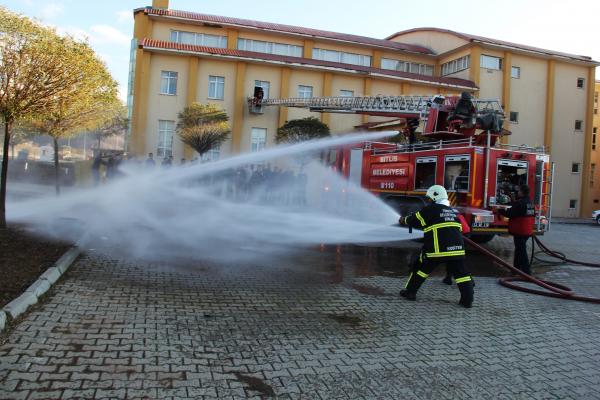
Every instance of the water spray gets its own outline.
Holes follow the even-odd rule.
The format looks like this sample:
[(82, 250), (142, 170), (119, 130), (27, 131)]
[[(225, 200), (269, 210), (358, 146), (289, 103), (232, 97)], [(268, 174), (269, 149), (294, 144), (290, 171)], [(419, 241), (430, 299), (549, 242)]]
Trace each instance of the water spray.
[[(391, 226), (399, 220), (397, 213), (377, 197), (348, 181), (315, 160), (302, 167), (307, 181), (301, 184), (298, 179), (279, 180), (275, 189), (268, 182), (251, 190), (243, 189), (235, 172), (248, 171), (249, 167), (271, 163), (290, 171), (289, 176), (295, 176), (299, 173), (295, 159), (327, 149), (389, 136), (395, 132), (380, 132), (348, 135), (276, 147), (260, 152), (240, 155), (214, 162), (165, 169), (143, 170), (135, 167), (123, 168), (126, 176), (93, 189), (74, 191), (58, 198), (50, 197), (8, 204), (8, 217), (11, 222), (27, 223), (41, 233), (72, 240), (82, 240), (86, 247), (102, 248), (138, 258), (165, 259), (172, 257), (226, 261), (241, 260), (284, 252), (295, 246), (309, 246), (317, 244), (376, 243), (399, 241), (417, 238), (422, 234)], [(55, 221), (79, 221), (81, 226), (78, 231)], [(298, 193), (302, 193), (302, 201), (292, 201)]]

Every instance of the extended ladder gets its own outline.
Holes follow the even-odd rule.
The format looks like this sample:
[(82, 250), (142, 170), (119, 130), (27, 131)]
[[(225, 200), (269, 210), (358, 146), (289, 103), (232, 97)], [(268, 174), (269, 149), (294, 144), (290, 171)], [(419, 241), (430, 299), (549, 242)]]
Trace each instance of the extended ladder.
[(311, 111), (318, 112), (343, 113), (398, 116), (420, 118), (426, 116), (431, 102), (432, 96), (367, 96), (365, 97), (321, 97), (299, 98), (265, 99), (258, 101), (253, 97), (248, 100), (251, 112), (261, 114), (263, 106), (279, 106), (303, 108), (307, 108)]
[[(362, 114), (394, 117), (426, 119), (432, 105), (443, 103), (445, 99), (441, 96), (391, 96), (380, 95), (376, 96), (352, 97), (322, 97), (265, 99), (259, 100), (254, 97), (247, 99), (251, 113), (260, 114), (264, 113), (263, 106), (280, 106), (302, 108), (307, 108), (311, 111), (318, 112)], [(479, 113), (496, 112), (502, 114), (502, 108), (498, 100), (475, 99), (471, 100)]]

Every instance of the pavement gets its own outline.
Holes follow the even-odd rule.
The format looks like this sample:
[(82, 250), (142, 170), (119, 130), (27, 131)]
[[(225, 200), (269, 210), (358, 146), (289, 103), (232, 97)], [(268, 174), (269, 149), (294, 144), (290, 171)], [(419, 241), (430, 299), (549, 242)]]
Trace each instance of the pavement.
[[(413, 303), (397, 297), (406, 277), (405, 266), (385, 265), (370, 269), (371, 252), (320, 251), (315, 249), (303, 255), (246, 265), (182, 262), (165, 263), (124, 260), (90, 251), (75, 263), (42, 304), (24, 317), (0, 343), (0, 399), (137, 398), (160, 399), (240, 399), (244, 398), (323, 399), (600, 399), (600, 305), (528, 295), (499, 286), (495, 277), (476, 276), (476, 302), (472, 310), (457, 307), (458, 289), (441, 284), (437, 276), (428, 280)], [(543, 239), (549, 246), (567, 250), (571, 257), (598, 261), (600, 253), (600, 227), (560, 224)], [(600, 269), (569, 266), (539, 270), (544, 278), (568, 285), (581, 294), (600, 296)], [(495, 238), (488, 247), (510, 258), (511, 239)]]

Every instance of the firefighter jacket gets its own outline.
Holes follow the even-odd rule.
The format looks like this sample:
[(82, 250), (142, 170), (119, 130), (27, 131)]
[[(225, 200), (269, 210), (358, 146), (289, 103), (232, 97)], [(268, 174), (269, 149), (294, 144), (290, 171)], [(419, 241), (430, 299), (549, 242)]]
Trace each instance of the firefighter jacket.
[(462, 235), (462, 227), (458, 216), (458, 212), (450, 207), (441, 204), (433, 203), (426, 206), (418, 212), (405, 217), (400, 221), (404, 224), (423, 231), (424, 233), (424, 242), (423, 251), (427, 258), (444, 260), (448, 258), (463, 258), (465, 254), (465, 250)]
[(511, 203), (511, 208), (506, 210), (501, 210), (501, 214), (509, 218), (509, 224), (508, 229), (510, 234), (517, 236), (531, 236), (533, 232), (533, 228), (535, 220), (535, 210), (533, 205), (528, 196), (524, 196)]

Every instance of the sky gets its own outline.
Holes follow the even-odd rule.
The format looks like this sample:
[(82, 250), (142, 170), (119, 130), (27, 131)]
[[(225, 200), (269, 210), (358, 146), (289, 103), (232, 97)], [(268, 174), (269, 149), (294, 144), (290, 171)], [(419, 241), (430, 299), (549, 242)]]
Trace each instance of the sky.
[[(256, 0), (252, 1), (230, 0), (170, 0), (169, 8), (211, 14), (287, 24), (380, 38), (384, 38), (398, 31), (418, 27), (437, 27), (564, 52), (590, 56), (600, 61), (600, 0), (505, 0), (494, 2), (463, 0), (431, 0), (427, 1), (385, 0), (354, 1), (346, 0)], [(59, 32), (68, 33), (87, 40), (105, 62), (119, 84), (120, 96), (125, 101), (126, 95), (130, 42), (133, 31), (133, 9), (151, 4), (151, 0), (108, 0), (98, 1), (76, 0), (0, 0), (0, 4), (12, 10), (38, 19), (45, 24), (55, 26)]]

